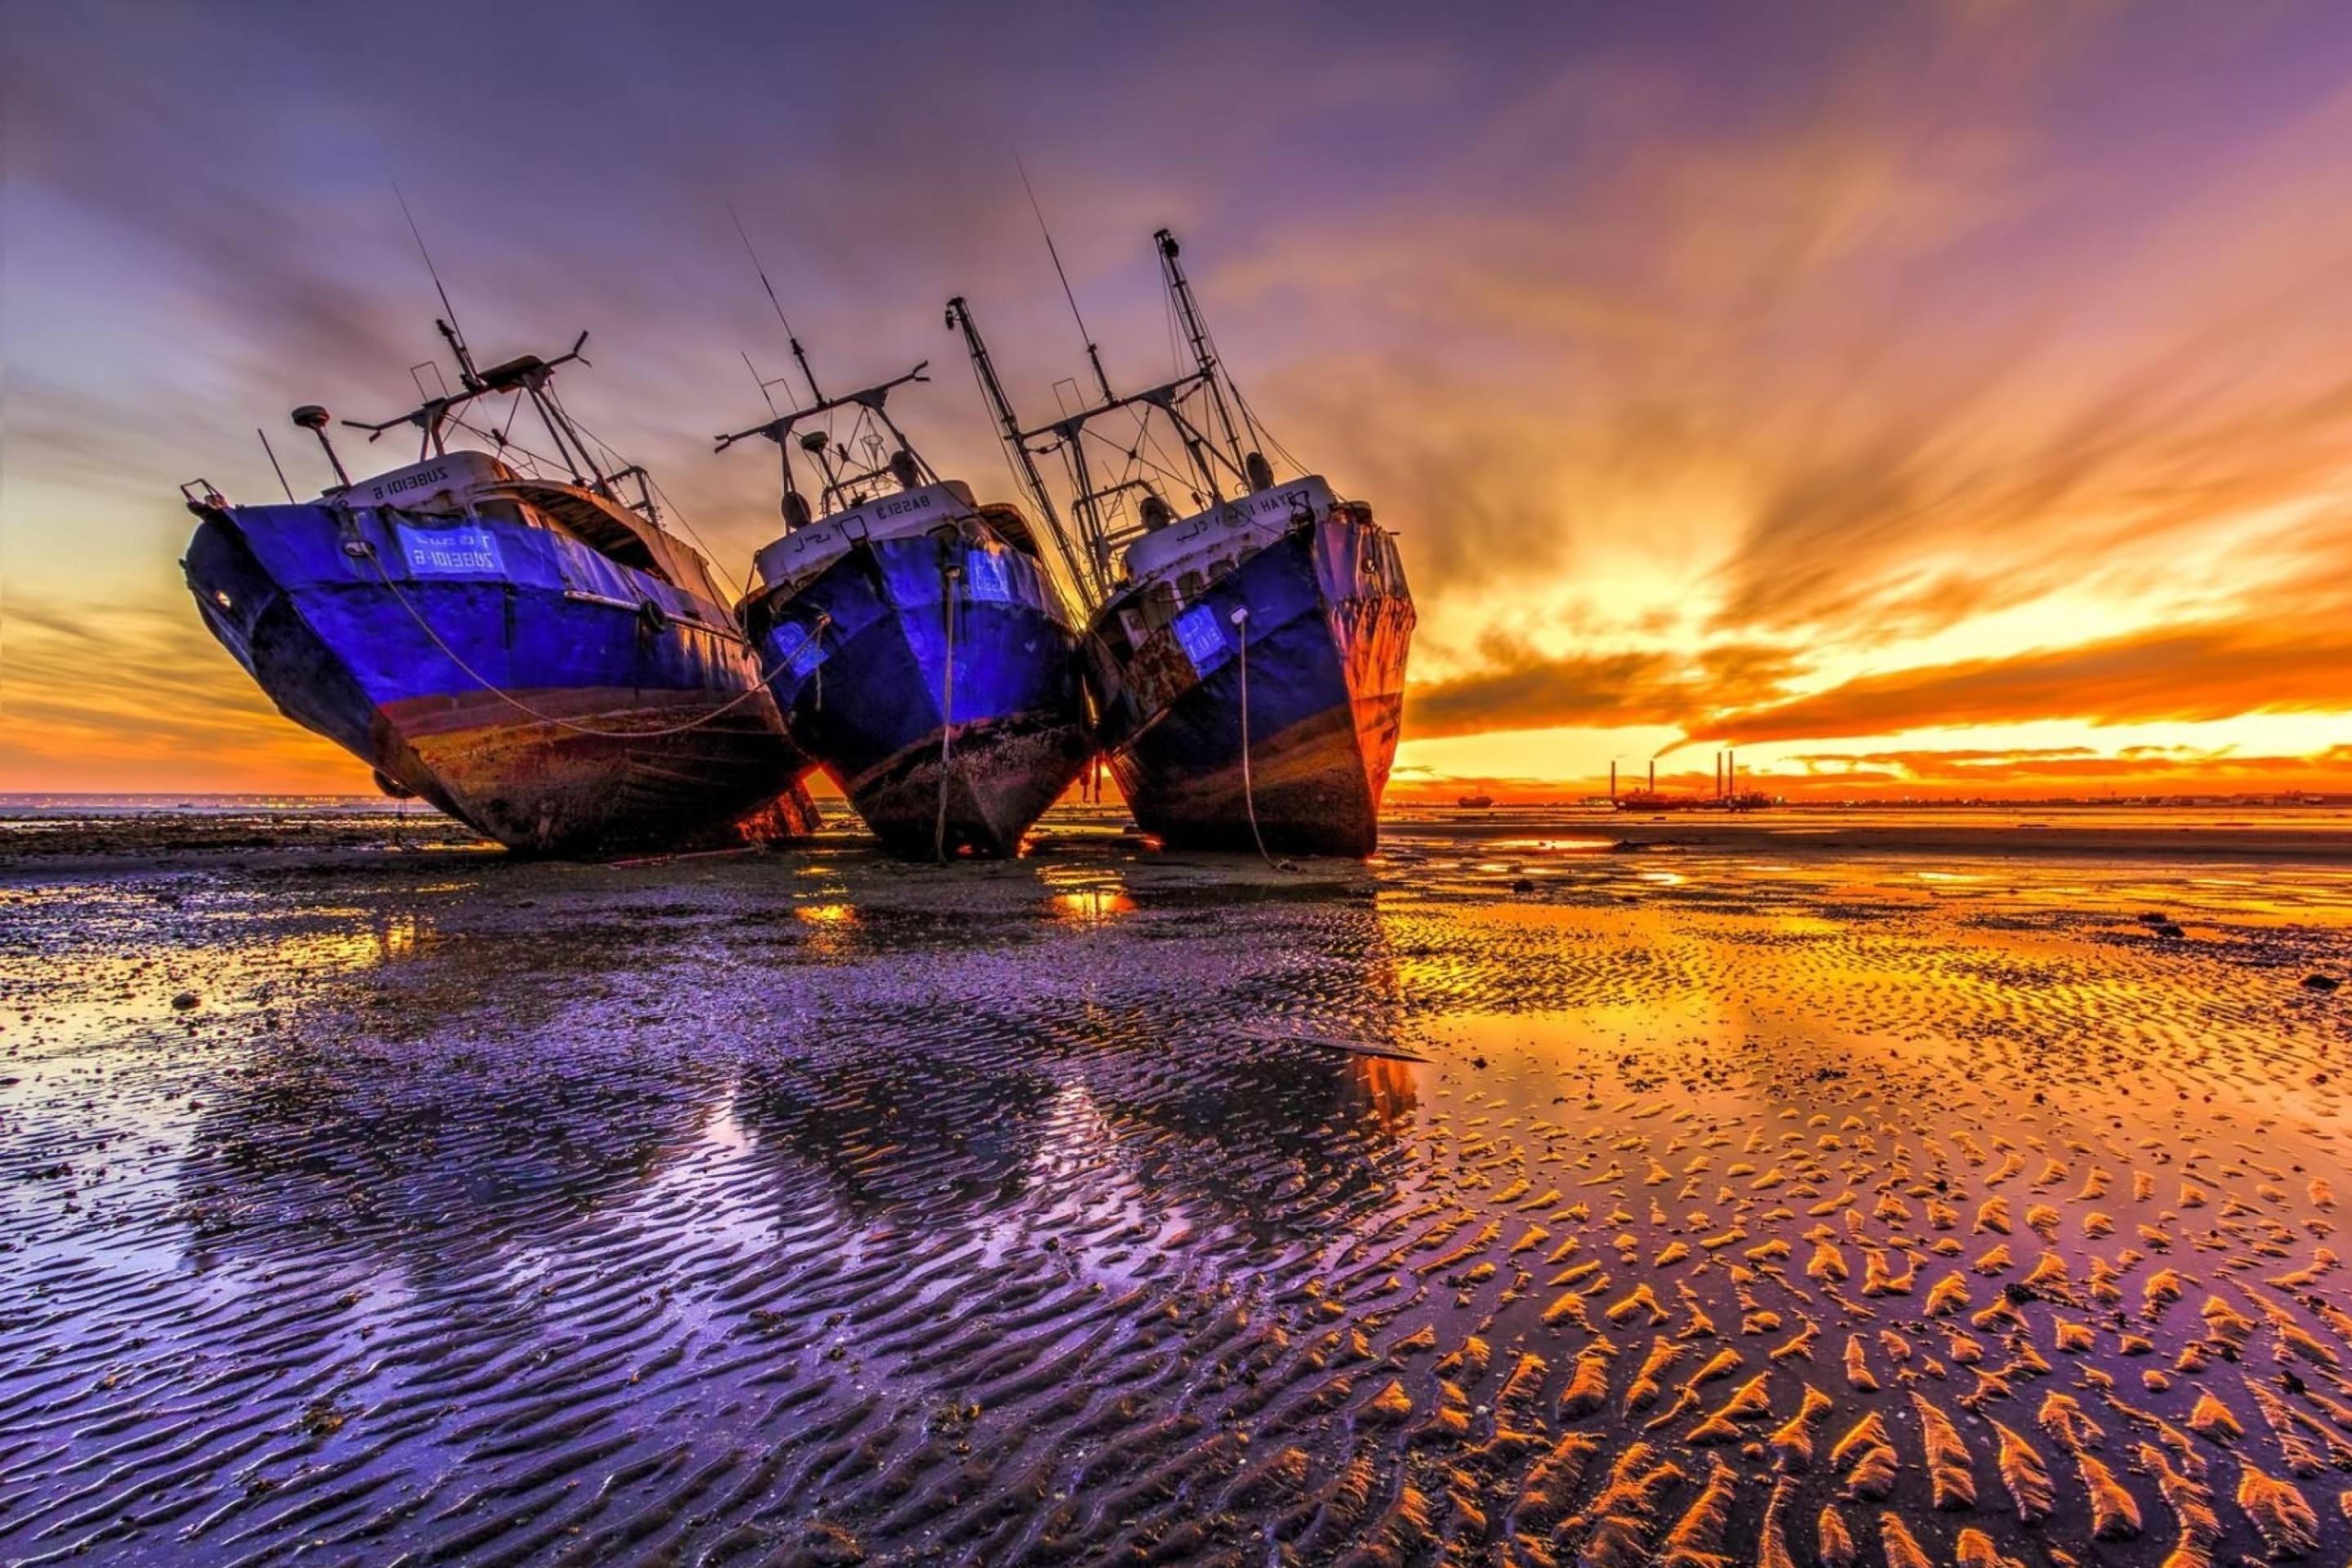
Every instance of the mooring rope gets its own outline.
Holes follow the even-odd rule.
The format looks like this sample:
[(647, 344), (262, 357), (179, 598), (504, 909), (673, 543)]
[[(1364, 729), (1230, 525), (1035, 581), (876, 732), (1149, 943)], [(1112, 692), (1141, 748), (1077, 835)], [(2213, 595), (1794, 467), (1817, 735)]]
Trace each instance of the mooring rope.
[(1247, 656), (1247, 607), (1242, 606), (1234, 611), (1231, 621), (1239, 630), (1239, 651), (1238, 655), (1242, 762), (1245, 810), (1258, 853), (1271, 868), (1280, 869), (1266, 850), (1255, 812), (1248, 706)]
[[(724, 704), (686, 723), (656, 729), (617, 731), (603, 729), (545, 713), (519, 700), (479, 673), (439, 636), (432, 626), (385, 572), (373, 542), (362, 539), (356, 542), (384, 585), (428, 638), (457, 668), (484, 690), (538, 722), (593, 738), (629, 740), (662, 738), (699, 730), (766, 690), (764, 681), (757, 679), (742, 693)], [(820, 633), (827, 618), (822, 616), (788, 657), (795, 657), (808, 640)]]
[(959, 595), (957, 590), (962, 573), (960, 564), (949, 564), (942, 573), (946, 592), (943, 599), (946, 656), (943, 675), (941, 756), (940, 765), (940, 774), (935, 830), (935, 858), (942, 864), (947, 860), (946, 839), (953, 725), (952, 708), (954, 683), (955, 612)]

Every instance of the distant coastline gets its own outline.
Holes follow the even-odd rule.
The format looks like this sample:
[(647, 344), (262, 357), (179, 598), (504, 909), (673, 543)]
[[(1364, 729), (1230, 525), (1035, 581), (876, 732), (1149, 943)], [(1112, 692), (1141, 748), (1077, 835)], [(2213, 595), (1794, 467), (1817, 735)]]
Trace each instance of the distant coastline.
[[(1848, 799), (1781, 800), (1758, 810), (1770, 813), (1999, 811), (2236, 811), (2352, 812), (2352, 794), (2252, 792), (2244, 794), (2022, 797), (1857, 796)], [(376, 794), (102, 792), (0, 792), (0, 817), (168, 812), (212, 813), (384, 811), (423, 814), (432, 809), (417, 802), (398, 802)], [(1488, 807), (1466, 807), (1440, 799), (1391, 798), (1383, 815), (1402, 819), (1433, 816), (1442, 817), (1616, 811), (1604, 796), (1498, 802)], [(1619, 812), (1626, 819), (1641, 819), (1642, 812)]]

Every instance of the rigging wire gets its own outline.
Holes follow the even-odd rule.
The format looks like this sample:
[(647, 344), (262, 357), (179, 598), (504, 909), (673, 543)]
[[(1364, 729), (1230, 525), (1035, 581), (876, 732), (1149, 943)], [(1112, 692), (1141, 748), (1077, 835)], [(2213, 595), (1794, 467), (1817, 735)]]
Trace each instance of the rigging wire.
[(1255, 812), (1250, 734), (1249, 731), (1247, 634), (1248, 611), (1244, 606), (1236, 608), (1232, 618), (1239, 636), (1238, 667), (1241, 753), (1245, 813), (1259, 854), (1271, 868), (1280, 868), (1267, 852)]
[(950, 564), (943, 574), (945, 591), (942, 596), (945, 626), (945, 654), (942, 675), (943, 690), (940, 782), (935, 825), (934, 852), (936, 860), (943, 865), (947, 860), (947, 826), (952, 770), (953, 711), (956, 611), (960, 596), (959, 587), (962, 574), (961, 565)]
[(534, 478), (543, 477), (535, 470), (551, 468), (553, 460), (519, 442), (505, 437), (495, 430), (483, 430), (467, 422), (462, 416), (452, 411), (448, 416), (449, 426), (491, 443), (496, 449), (494, 455), (503, 458), (510, 453), (519, 453)]
[(1159, 464), (1171, 467), (1160, 467), (1159, 470), (1171, 485), (1181, 485), (1184, 490), (1199, 498), (1199, 475), (1182, 467), (1178, 459), (1171, 456), (1153, 429), (1148, 416), (1139, 416), (1138, 422), (1139, 447), (1148, 445), (1158, 459)]
[(264, 430), (257, 426), (257, 433), (289, 504), (297, 504), (295, 497), (282, 467), (278, 461)]
[[(1009, 442), (1001, 437), (995, 443), (1005, 467), (1014, 496), (1026, 495), (1026, 482), (1016, 463)], [(1093, 598), (1086, 583), (1075, 580), (1067, 584), (1074, 603), (1083, 607)], [(981, 376), (978, 364), (966, 356), (984, 407), (988, 403), (987, 388)], [(1040, 516), (1035, 525), (1039, 530), (1057, 529), (1051, 519)], [(1076, 574), (1075, 552), (1072, 559), (1065, 567), (1066, 572)], [(1054, 576), (1053, 565), (1046, 564), (1048, 577)]]
[(1269, 446), (1300, 475), (1308, 472), (1307, 467), (1279, 440), (1258, 416), (1227, 367), (1227, 363), (1206, 320), (1202, 319), (1202, 328), (1203, 338), (1224, 382), (1243, 416), (1244, 424), (1261, 449)]
[(1036, 195), (1016, 148), (1013, 153), (1016, 168), (1037, 221), (1054, 267), (1089, 358), (1107, 398), (1110, 395), (1095, 342), (1086, 324)]
[(767, 382), (760, 376), (747, 352), (739, 350), (739, 353), (751, 376), (772, 416), (781, 417), (781, 411), (777, 408)]
[[(712, 547), (702, 538), (682, 509), (677, 507), (647, 471), (639, 468), (647, 487), (674, 517), (708, 562), (716, 559)], [(574, 429), (597, 445), (605, 459), (620, 469), (635, 467), (601, 437), (583, 425), (566, 410), (565, 417)]]
[[(1140, 440), (1137, 447), (1123, 447), (1108, 436), (1088, 429), (1081, 433), (1083, 437), (1091, 439), (1124, 460), (1127, 466), (1118, 473), (1118, 481), (1121, 484), (1132, 482), (1138, 468), (1144, 469), (1173, 485), (1192, 486), (1193, 477), (1181, 468), (1171, 467), (1142, 455)], [(1165, 458), (1164, 448), (1160, 448), (1156, 437), (1146, 436), (1141, 439), (1146, 440)]]
[(646, 484), (670, 516), (676, 518), (703, 557), (706, 565), (716, 563), (717, 553), (694, 527), (687, 514), (648, 472), (645, 477)]

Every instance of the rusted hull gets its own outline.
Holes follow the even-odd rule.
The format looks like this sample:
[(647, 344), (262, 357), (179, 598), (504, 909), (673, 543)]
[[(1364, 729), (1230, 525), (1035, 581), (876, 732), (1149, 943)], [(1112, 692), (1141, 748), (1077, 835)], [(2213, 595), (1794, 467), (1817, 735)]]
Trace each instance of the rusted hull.
[(1073, 782), (1092, 747), (1084, 723), (1042, 725), (1015, 718), (958, 722), (944, 768), (937, 741), (920, 741), (880, 767), (849, 781), (845, 791), (884, 846), (898, 855), (919, 859), (944, 852), (997, 858), (1013, 855), (1034, 823)]
[(1415, 614), (1391, 539), (1362, 512), (1344, 508), (1326, 520), (1297, 528), (1171, 612), (1128, 595), (1106, 606), (1088, 641), (1088, 662), (1112, 772), (1143, 829), (1173, 847), (1276, 852), (1364, 857), (1378, 847), (1378, 812), (1400, 734), (1403, 679)]
[[(394, 703), (380, 710), (380, 722), (405, 748), (459, 817), (509, 847), (551, 855), (600, 855), (628, 851), (697, 848), (806, 836), (817, 826), (816, 810), (797, 781), (776, 792), (776, 734), (710, 694), (611, 689), (515, 692), (532, 710), (565, 724), (530, 718), (487, 696)], [(631, 731), (681, 731), (653, 741), (630, 738)]]
[(1077, 636), (1049, 579), (1029, 556), (992, 540), (921, 536), (862, 543), (797, 589), (782, 587), (748, 601), (742, 611), (794, 742), (822, 764), (887, 849), (906, 857), (1013, 855), (1035, 819), (1070, 785), (1094, 748), (1076, 655)]
[(516, 525), (497, 552), (498, 577), (404, 578), (392, 521), (311, 507), (215, 510), (200, 524), (184, 565), (205, 623), (289, 718), (341, 744), (387, 781), (520, 853), (585, 857), (769, 840), (812, 831), (817, 814), (797, 780), (809, 765), (793, 746), (734, 626), (688, 622), (687, 612), (727, 616), (647, 577), (641, 589), (666, 610), (659, 619), (637, 612), (627, 568), (563, 557), (572, 542)]

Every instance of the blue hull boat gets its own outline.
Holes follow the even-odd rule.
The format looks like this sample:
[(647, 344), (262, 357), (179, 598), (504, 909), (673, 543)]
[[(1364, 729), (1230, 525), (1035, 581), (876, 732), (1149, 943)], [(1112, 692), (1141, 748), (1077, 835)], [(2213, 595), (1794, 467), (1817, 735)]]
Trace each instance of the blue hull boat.
[[(1101, 400), (1032, 427), (1018, 418), (963, 299), (948, 303), (1007, 452), (1092, 610), (1083, 655), (1103, 753), (1141, 829), (1173, 847), (1368, 856), (1378, 847), (1380, 805), (1400, 739), (1405, 666), (1417, 616), (1394, 541), (1362, 501), (1341, 500), (1318, 474), (1278, 482), (1265, 449), (1280, 450), (1220, 363), (1168, 230), (1154, 235), (1173, 314), (1192, 349), (1195, 369), (1158, 385), (1117, 393), (1091, 341), (1087, 351)], [(1065, 531), (1037, 458), (1057, 455), (1066, 473), (1071, 528)], [(1170, 496), (1190, 499), (1195, 510), (1181, 519)]]
[[(235, 506), (201, 480), (183, 491), (200, 520), (183, 568), (206, 626), (287, 716), (359, 756), (389, 794), (419, 796), (513, 850), (562, 857), (701, 847), (796, 836), (814, 827), (815, 810), (797, 782), (811, 764), (791, 743), (751, 649), (698, 554), (663, 531), (649, 502), (625, 507), (602, 471), (584, 484), (527, 478), (485, 453), (441, 448), (439, 433), (451, 407), (492, 390), (542, 395), (550, 362), (530, 358), (478, 374), (451, 331), (467, 389), (408, 416), (426, 431), (425, 458), (358, 484), (343, 480), (307, 504)], [(296, 421), (323, 436), (325, 411), (309, 408)]]
[[(1093, 752), (1075, 627), (1043, 565), (1018, 543), (1028, 536), (1011, 509), (958, 507), (951, 487), (941, 486), (940, 521), (923, 530), (858, 538), (810, 574), (794, 574), (743, 602), (741, 618), (761, 654), (770, 689), (795, 743), (823, 766), (886, 848), (909, 858), (1013, 856), (1033, 823), (1075, 780)], [(779, 542), (823, 547), (824, 522)], [(763, 552), (763, 571), (782, 553)]]
[(1128, 556), (1147, 574), (1097, 616), (1087, 643), (1087, 667), (1110, 770), (1142, 829), (1172, 847), (1364, 857), (1377, 848), (1379, 806), (1400, 736), (1405, 664), (1416, 616), (1392, 540), (1360, 504), (1334, 503), (1312, 479), (1279, 498), (1302, 514), (1269, 540), (1249, 538), (1249, 499), (1227, 510), (1236, 537), (1214, 542), (1214, 517), (1182, 544), (1223, 551), (1210, 573), (1155, 571), (1145, 555), (1158, 541), (1148, 535)]
[[(770, 689), (795, 743), (824, 768), (887, 850), (912, 858), (1015, 856), (1034, 820), (1075, 781), (1095, 749), (1076, 652), (1079, 634), (1023, 513), (1008, 504), (978, 505), (968, 487), (929, 470), (885, 409), (892, 388), (925, 378), (921, 365), (896, 380), (827, 399), (810, 379), (811, 405), (719, 439), (719, 450), (756, 436), (774, 443), (782, 458), (784, 533), (756, 554), (760, 584), (737, 612), (760, 652)], [(824, 515), (814, 516), (794, 480), (794, 448), (817, 470)]]

